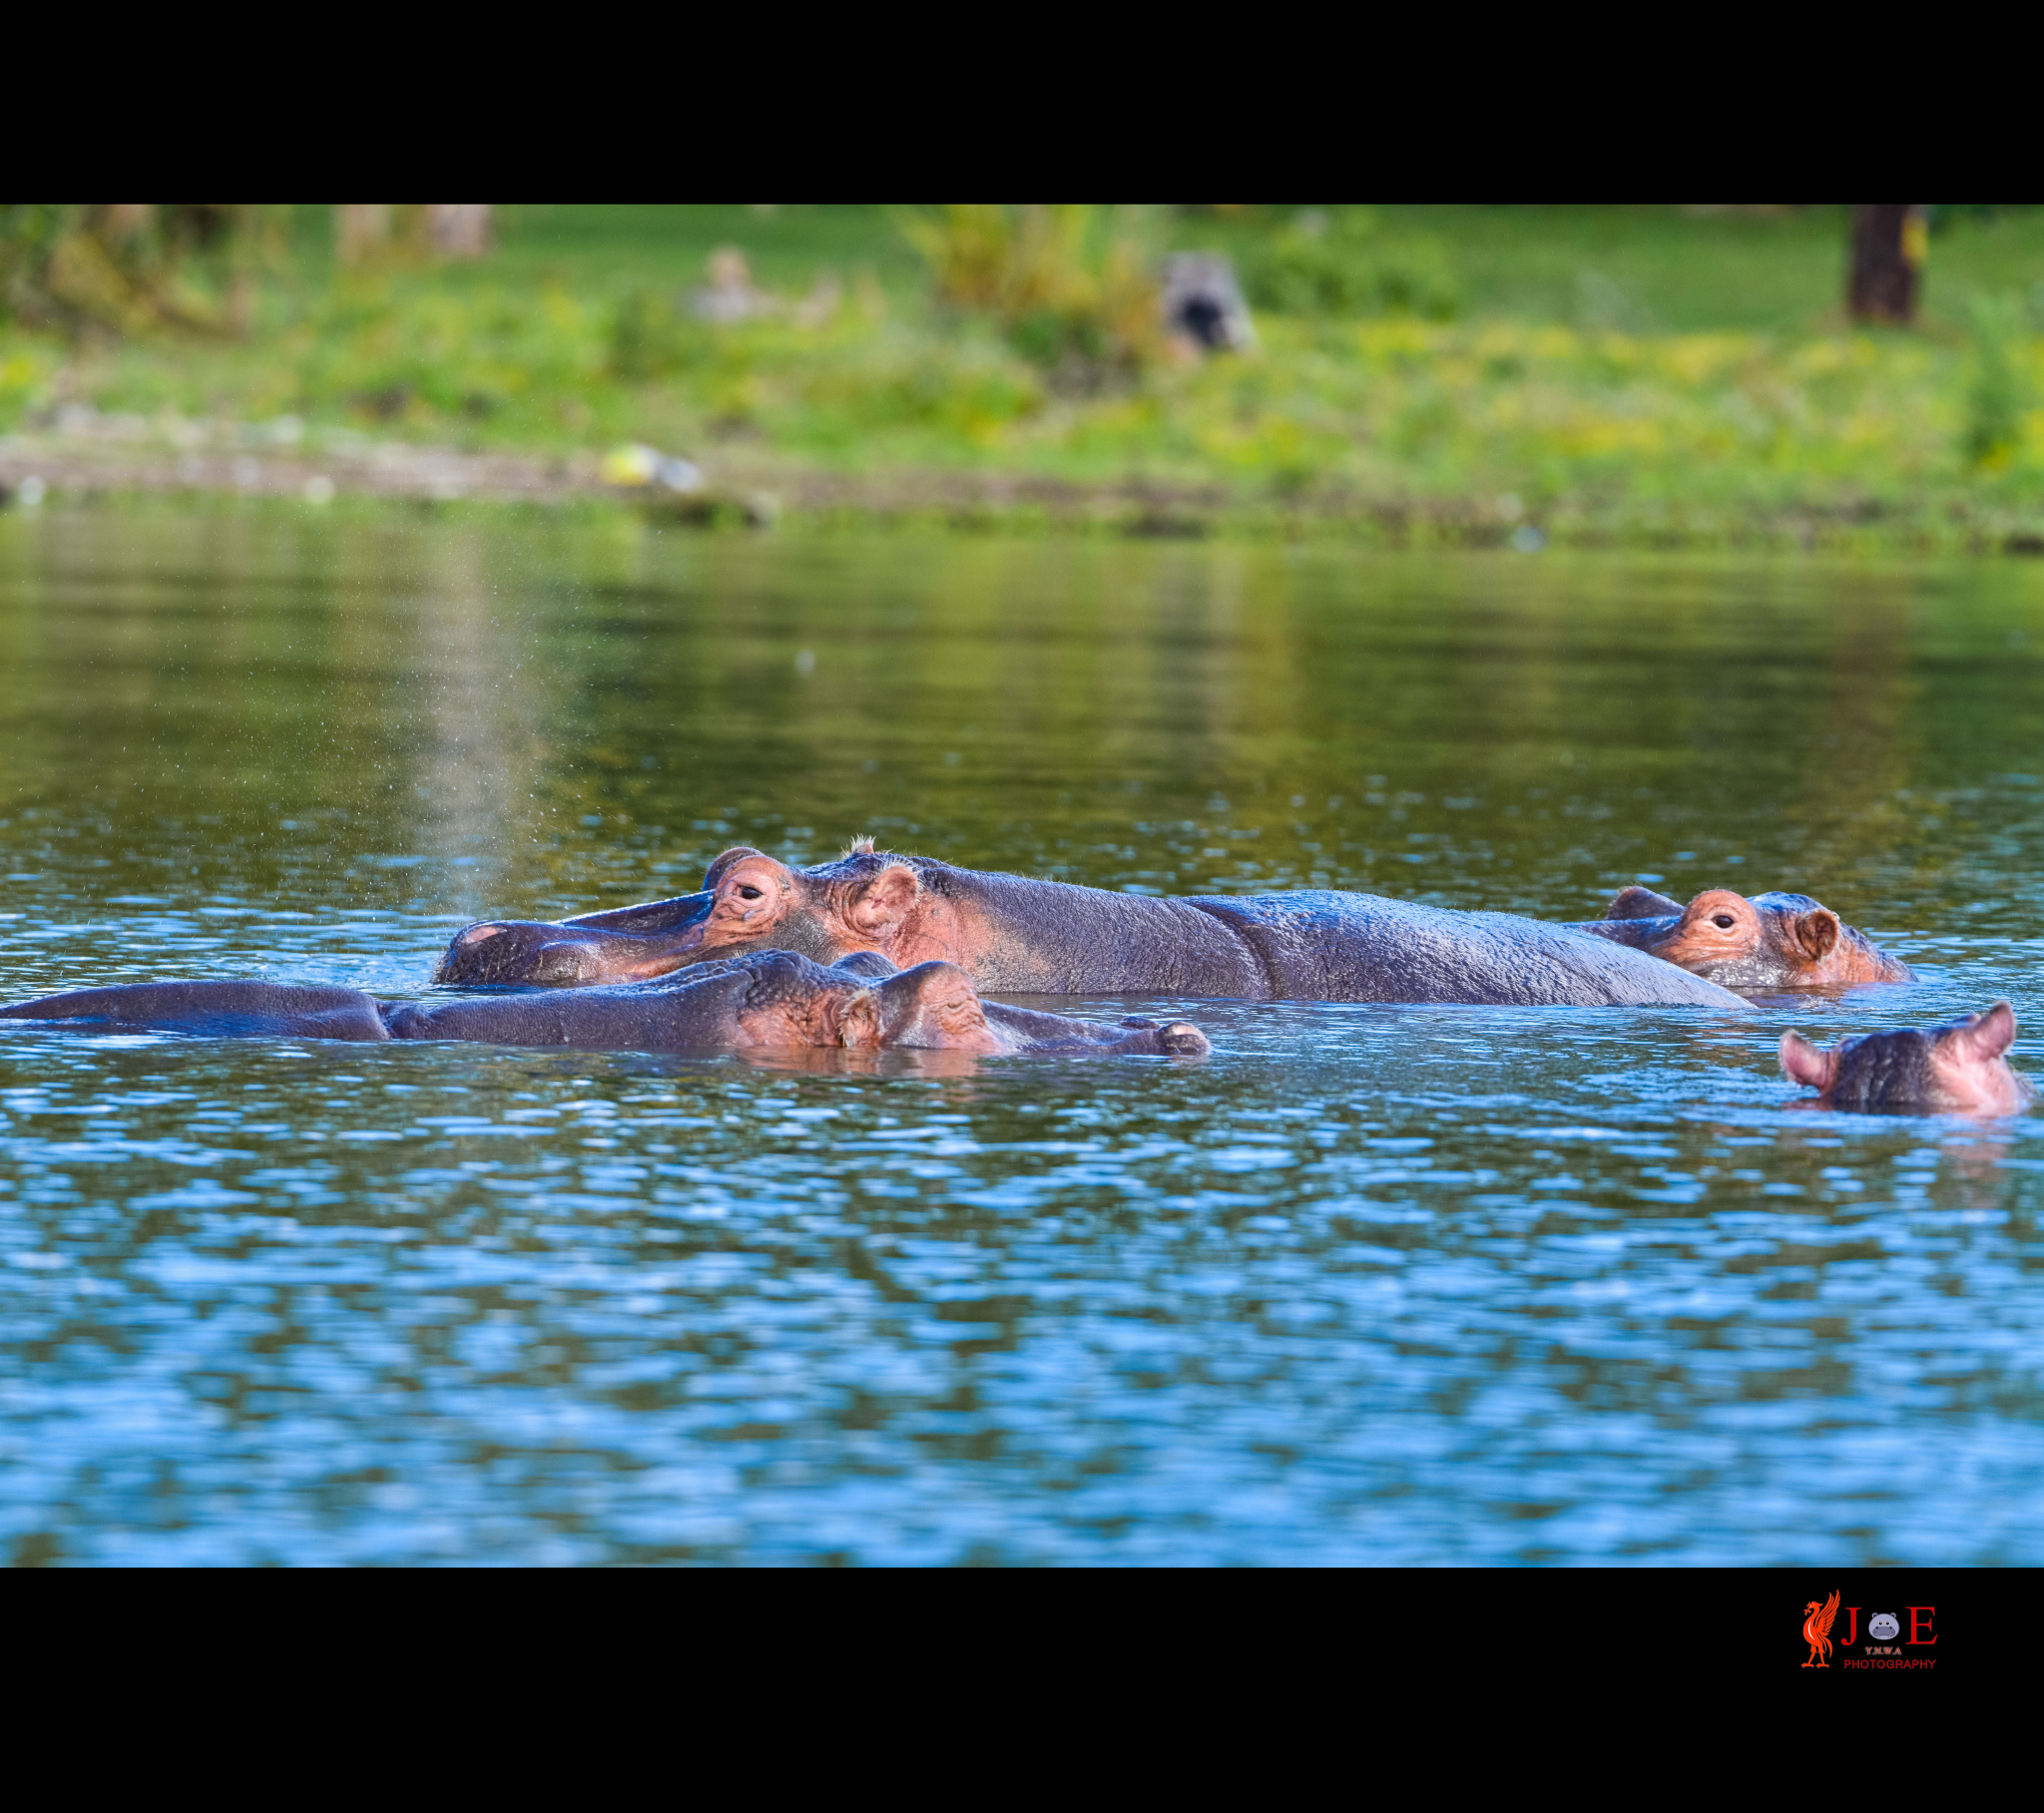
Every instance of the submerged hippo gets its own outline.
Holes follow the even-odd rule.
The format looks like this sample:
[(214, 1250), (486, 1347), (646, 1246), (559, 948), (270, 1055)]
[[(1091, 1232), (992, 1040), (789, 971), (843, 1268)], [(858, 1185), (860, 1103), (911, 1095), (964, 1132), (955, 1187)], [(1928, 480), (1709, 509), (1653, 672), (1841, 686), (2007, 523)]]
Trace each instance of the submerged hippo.
[(1779, 1048), (1783, 1070), (1794, 1081), (1819, 1090), (1822, 1105), (1848, 1111), (2001, 1116), (2019, 1113), (2035, 1099), (2033, 1086), (2009, 1067), (2006, 1057), (2019, 1028), (2011, 1006), (2005, 1001), (1939, 1028), (1873, 1034), (1847, 1039), (1831, 1050), (1819, 1050), (1793, 1031), (1785, 1035)]
[(75, 1028), (131, 1027), (223, 1037), (299, 1037), (357, 1041), (462, 1040), (509, 1046), (670, 1052), (726, 1048), (823, 1047), (862, 1050), (901, 1048), (982, 1054), (1204, 1055), (1212, 1049), (1204, 1035), (1187, 1023), (1129, 1019), (1113, 1027), (982, 1002), (965, 972), (953, 963), (926, 962), (904, 971), (869, 953), (826, 969), (793, 952), (764, 951), (692, 969), (670, 980), (558, 993), (516, 994), (433, 1002), (383, 1001), (352, 989), (246, 981), (165, 982), (78, 990), (0, 1009), (0, 1018), (64, 1023)]
[(1506, 914), (1451, 911), (1357, 893), (1310, 891), (1232, 897), (1153, 898), (959, 868), (932, 859), (881, 853), (863, 839), (837, 861), (795, 870), (749, 846), (727, 850), (710, 865), (702, 893), (553, 923), (493, 921), (457, 933), (434, 975), (456, 986), (543, 983), (577, 987), (657, 976), (743, 950), (787, 949), (829, 964), (852, 952), (875, 951), (901, 967), (937, 960), (959, 965), (981, 991), (1004, 993), (1162, 992), (1214, 998), (1539, 1005), (1745, 1005), (1720, 987), (1609, 939)]
[(1749, 898), (1726, 889), (1705, 890), (1686, 907), (1643, 886), (1629, 886), (1616, 895), (1602, 920), (1578, 923), (1576, 929), (1644, 951), (1729, 988), (1748, 990), (1910, 981), (1912, 972), (1823, 905), (1806, 895), (1773, 892)]

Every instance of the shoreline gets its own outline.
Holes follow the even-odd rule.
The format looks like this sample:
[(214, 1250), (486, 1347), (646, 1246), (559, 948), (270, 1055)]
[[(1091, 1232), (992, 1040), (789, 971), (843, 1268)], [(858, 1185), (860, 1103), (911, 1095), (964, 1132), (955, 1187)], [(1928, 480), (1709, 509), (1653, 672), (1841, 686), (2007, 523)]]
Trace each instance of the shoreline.
[(1861, 505), (1666, 509), (1565, 498), (1546, 510), (1524, 511), (1514, 498), (1370, 495), (1325, 485), (1280, 496), (1198, 482), (1133, 478), (1087, 481), (1029, 472), (904, 467), (852, 474), (747, 454), (704, 458), (700, 486), (683, 492), (606, 482), (600, 453), (478, 450), (352, 435), (311, 438), (294, 424), (185, 425), (175, 438), (136, 418), (101, 417), (92, 433), (37, 432), (0, 435), (0, 512), (161, 499), (209, 510), (227, 503), (324, 513), (334, 507), (436, 509), (458, 506), (620, 514), (698, 530), (788, 528), (1198, 540), (1342, 542), (1385, 550), (1609, 551), (2044, 557), (2044, 535), (2026, 514), (1964, 510), (1953, 500), (1928, 498), (1910, 510)]

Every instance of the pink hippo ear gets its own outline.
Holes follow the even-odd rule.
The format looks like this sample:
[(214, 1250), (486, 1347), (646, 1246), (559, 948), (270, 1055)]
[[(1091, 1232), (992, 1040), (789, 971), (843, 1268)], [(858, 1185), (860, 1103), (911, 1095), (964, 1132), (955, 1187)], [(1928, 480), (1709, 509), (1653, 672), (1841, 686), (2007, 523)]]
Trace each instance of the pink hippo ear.
[(1606, 921), (1683, 916), (1684, 909), (1681, 904), (1646, 887), (1635, 884), (1622, 889), (1610, 903), (1604, 916)]
[(863, 989), (837, 1002), (836, 1021), (839, 1046), (853, 1050), (870, 1050), (878, 1048), (883, 1042), (882, 1014), (877, 993), (871, 989)]
[(921, 882), (913, 869), (902, 863), (890, 863), (863, 885), (845, 909), (845, 916), (854, 931), (883, 939), (900, 925), (921, 895)]
[(1983, 1014), (1973, 1015), (1946, 1034), (1944, 1042), (1954, 1045), (1977, 1063), (1991, 1063), (2005, 1055), (2012, 1045), (2018, 1030), (2018, 1022), (2009, 1003), (2002, 999)]
[(1784, 1034), (1780, 1047), (1780, 1059), (1783, 1070), (1791, 1080), (1820, 1091), (1828, 1090), (1836, 1081), (1840, 1054), (1836, 1051), (1820, 1051), (1795, 1032)]
[(1791, 934), (1798, 949), (1813, 962), (1822, 961), (1838, 943), (1841, 922), (1831, 910), (1818, 906), (1791, 918)]

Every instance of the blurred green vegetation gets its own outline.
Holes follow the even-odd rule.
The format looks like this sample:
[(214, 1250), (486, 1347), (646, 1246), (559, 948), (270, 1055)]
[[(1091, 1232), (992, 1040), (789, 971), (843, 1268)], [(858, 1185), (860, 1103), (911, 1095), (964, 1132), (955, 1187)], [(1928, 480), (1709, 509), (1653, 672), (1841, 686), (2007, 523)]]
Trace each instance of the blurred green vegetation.
[[(890, 475), (979, 473), (1196, 495), (1210, 518), (1354, 524), (1374, 534), (1496, 538), (1533, 526), (1556, 538), (1713, 543), (1765, 537), (1934, 542), (2035, 537), (2044, 527), (2044, 211), (1949, 209), (1935, 216), (1923, 319), (1914, 331), (1853, 329), (1841, 317), (1844, 209), (1342, 208), (1299, 205), (1201, 209), (739, 207), (502, 207), (490, 256), (440, 264), (403, 245), (359, 266), (336, 264), (329, 209), (268, 210), (224, 224), (198, 214), (114, 257), (107, 301), (24, 306), (50, 265), (49, 233), (19, 209), (0, 223), (9, 323), (0, 327), (0, 431), (36, 427), (69, 403), (147, 417), (274, 419), (414, 440), (564, 452), (635, 439), (709, 463), (856, 475), (883, 499)], [(1257, 312), (1258, 351), (1204, 357), (1164, 336), (1155, 306), (1157, 260), (1184, 249), (1228, 253)], [(718, 290), (707, 264), (722, 247), (743, 253)], [(71, 293), (87, 296), (92, 259), (74, 256)]]
[(1060, 389), (1094, 392), (1134, 375), (1164, 354), (1166, 337), (1156, 272), (1157, 252), (1146, 212), (1129, 208), (1115, 219), (1091, 205), (952, 205), (937, 211), (904, 214), (901, 230), (929, 266), (938, 303), (964, 316), (983, 315), (1001, 327), (1016, 352), (1046, 371)]
[(1409, 313), (1436, 320), (1452, 319), (1459, 309), (1460, 289), (1451, 260), (1437, 237), (1389, 237), (1379, 230), (1375, 210), (1351, 208), (1333, 211), (1309, 208), (1260, 240), (1245, 246), (1249, 297), (1258, 307), (1285, 315), (1348, 316), (1383, 313)]
[(139, 334), (166, 328), (244, 334), (251, 329), (256, 269), (279, 258), (293, 221), (293, 210), (265, 205), (116, 205), (0, 204), (0, 317), (70, 333)]

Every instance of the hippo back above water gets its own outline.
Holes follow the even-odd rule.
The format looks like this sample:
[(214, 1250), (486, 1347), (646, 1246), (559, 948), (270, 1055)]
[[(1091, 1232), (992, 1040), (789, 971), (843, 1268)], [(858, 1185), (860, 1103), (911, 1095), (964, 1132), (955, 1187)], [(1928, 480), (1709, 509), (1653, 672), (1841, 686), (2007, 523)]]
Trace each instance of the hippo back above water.
[(1742, 1006), (1736, 995), (1622, 942), (1506, 914), (1453, 911), (1369, 895), (1320, 890), (1245, 896), (1157, 898), (957, 868), (932, 859), (887, 854), (861, 842), (835, 862), (794, 870), (750, 847), (728, 851), (711, 864), (703, 893), (558, 923), (488, 921), (464, 929), (449, 946), (434, 980), (455, 985), (551, 984), (584, 986), (650, 977), (744, 950), (791, 949), (827, 965), (857, 951), (875, 951), (903, 968), (935, 959), (959, 964), (983, 992), (1021, 994), (1161, 992), (1193, 997), (1551, 1006)]
[(1664, 965), (1604, 961), (1626, 947), (1599, 948), (1579, 932), (1505, 913), (1449, 910), (1376, 896), (1326, 889), (1236, 897), (1193, 897), (1185, 903), (1222, 921), (1255, 953), (1270, 998), (1493, 1005), (1738, 1005), (1725, 989)]

